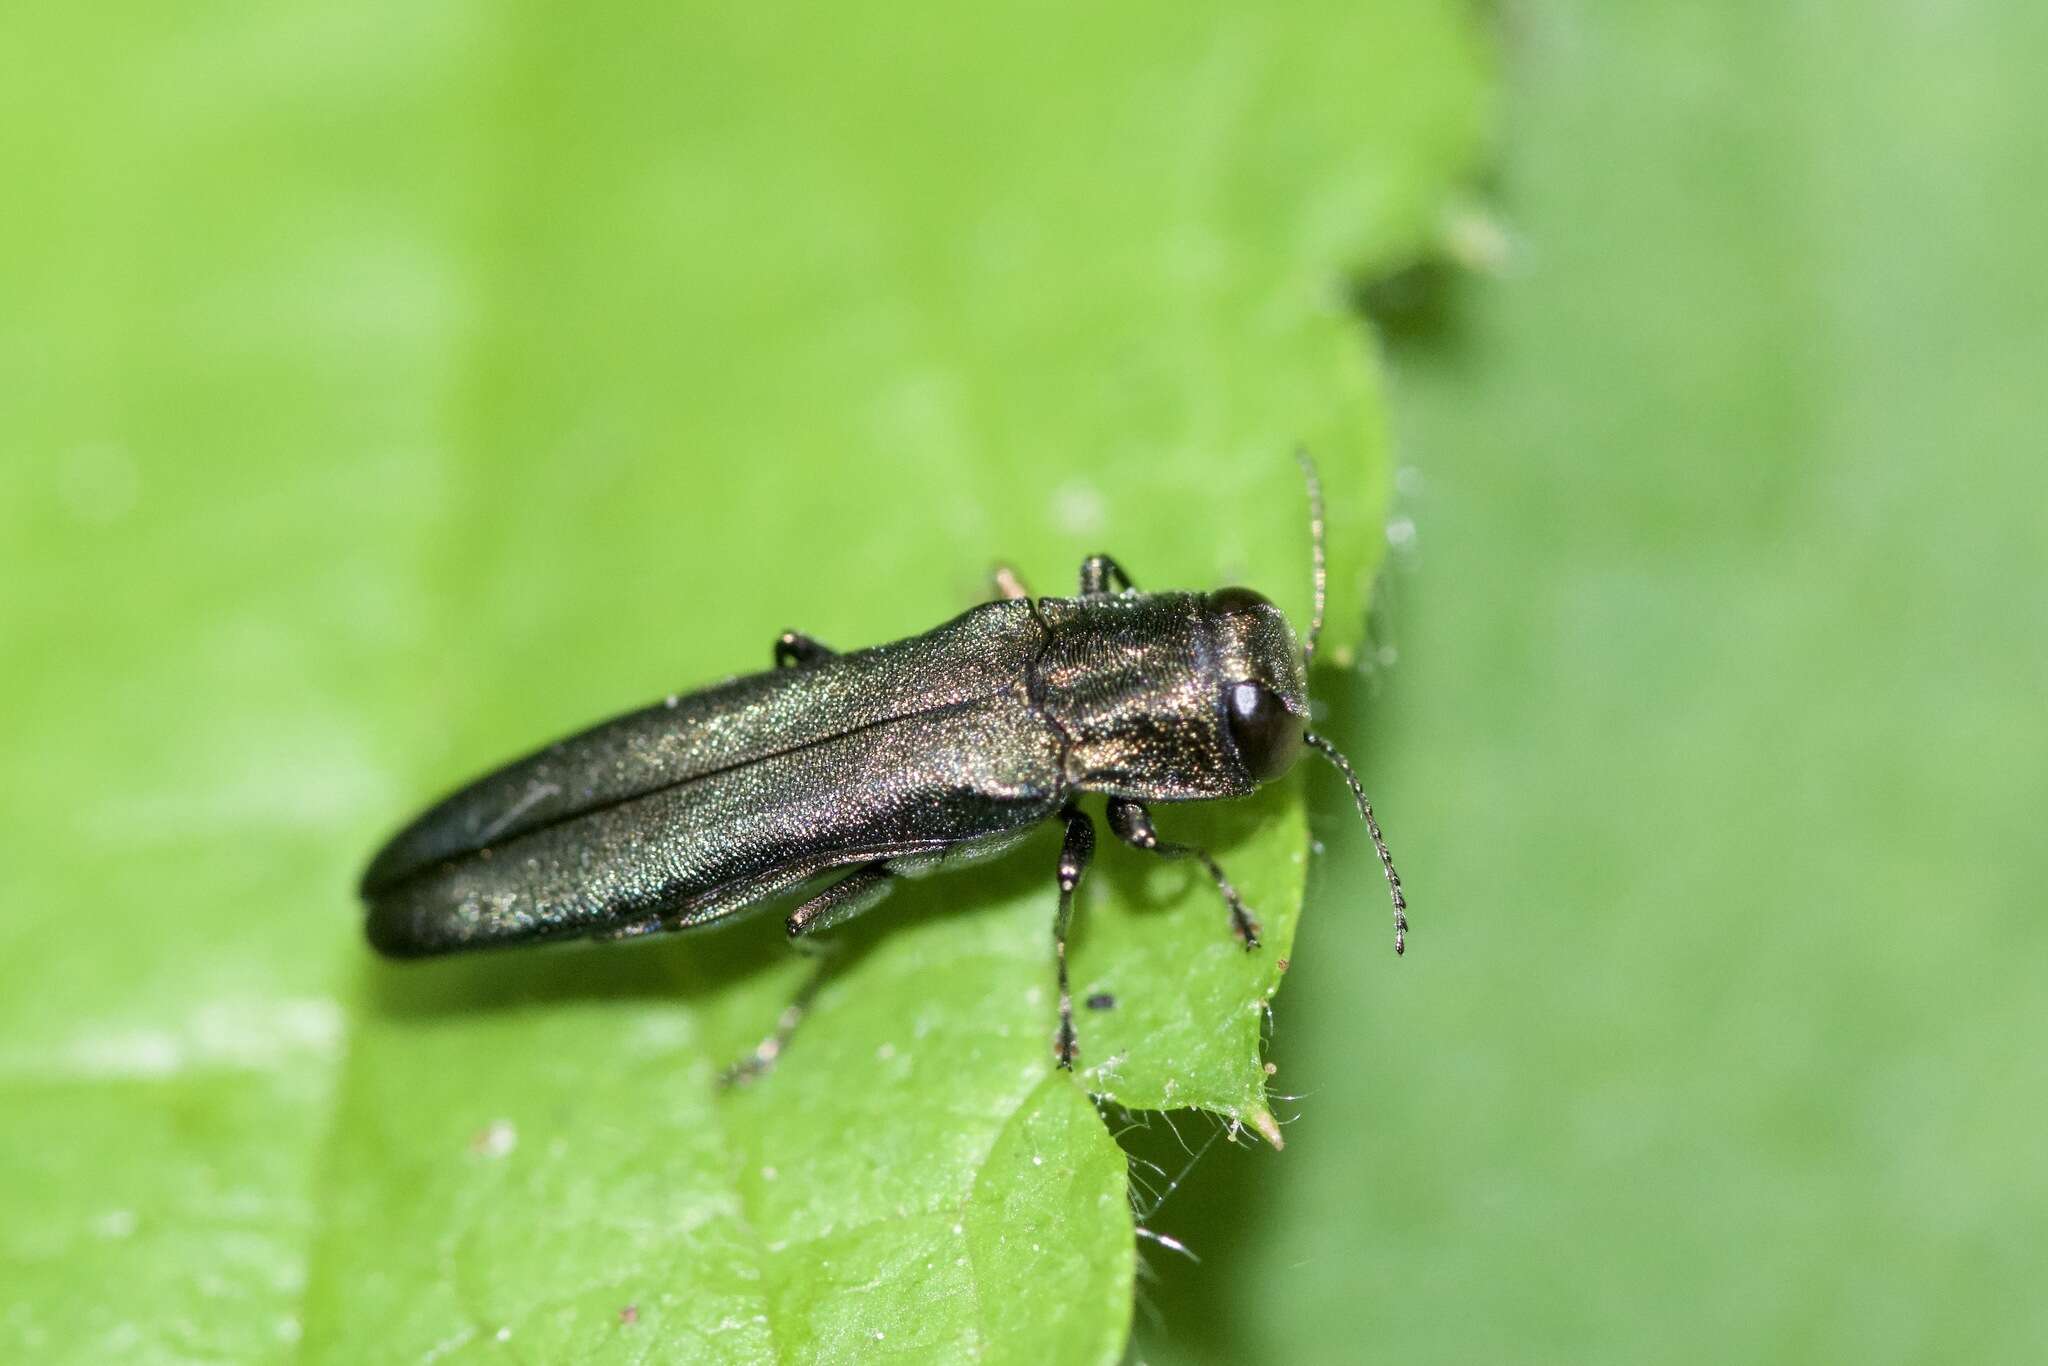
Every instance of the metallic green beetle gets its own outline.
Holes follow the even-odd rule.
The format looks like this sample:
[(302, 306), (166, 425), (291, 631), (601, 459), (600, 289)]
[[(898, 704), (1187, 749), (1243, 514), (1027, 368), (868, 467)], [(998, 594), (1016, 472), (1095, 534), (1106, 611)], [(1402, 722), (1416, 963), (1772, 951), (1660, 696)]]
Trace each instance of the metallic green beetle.
[[(1258, 926), (1221, 868), (1204, 850), (1158, 838), (1147, 804), (1238, 797), (1285, 772), (1306, 744), (1341, 770), (1378, 851), (1393, 898), (1396, 953), (1406, 946), (1405, 895), (1363, 789), (1343, 755), (1308, 728), (1307, 669), (1321, 626), (1325, 588), (1322, 499), (1307, 460), (1316, 604), (1305, 647), (1275, 605), (1251, 590), (1142, 593), (1107, 555), (1084, 560), (1075, 598), (1031, 598), (1006, 570), (996, 576), (1001, 596), (917, 637), (843, 654), (793, 631), (774, 642), (774, 669), (682, 694), (568, 737), (460, 788), (406, 825), (373, 858), (361, 880), (370, 944), (396, 958), (576, 937), (612, 939), (700, 928), (830, 876), (785, 922), (793, 943), (842, 922), (879, 901), (896, 877), (993, 856), (1051, 816), (1064, 822), (1054, 937), (1058, 987), (1057, 1062), (1070, 1068), (1077, 1051), (1065, 950), (1075, 890), (1093, 854), (1094, 826), (1074, 798), (1102, 793), (1113, 834), (1154, 855), (1197, 860), (1215, 883), (1246, 949), (1257, 947)], [(764, 1069), (784, 1044), (796, 1011), (740, 1071)]]

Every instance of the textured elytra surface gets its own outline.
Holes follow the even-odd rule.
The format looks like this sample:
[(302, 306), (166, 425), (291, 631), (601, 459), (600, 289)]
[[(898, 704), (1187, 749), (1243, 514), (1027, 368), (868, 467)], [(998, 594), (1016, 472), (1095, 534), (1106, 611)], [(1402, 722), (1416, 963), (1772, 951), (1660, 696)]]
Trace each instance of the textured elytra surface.
[[(1121, 1157), (1078, 1087), (1051, 1072), (1051, 840), (900, 894), (863, 924), (799, 1043), (767, 1084), (721, 1099), (710, 1078), (770, 1025), (799, 975), (763, 925), (715, 938), (392, 968), (366, 958), (350, 887), (391, 823), (451, 783), (594, 718), (759, 665), (787, 626), (846, 647), (922, 631), (975, 600), (997, 556), (1058, 593), (1085, 552), (1112, 549), (1148, 587), (1255, 583), (1300, 618), (1307, 556), (1293, 444), (1317, 450), (1332, 499), (1336, 647), (1356, 642), (1388, 470), (1364, 339), (1338, 307), (1345, 278), (1425, 231), (1472, 138), (1474, 85), (1461, 17), (1415, 3), (1244, 17), (1156, 7), (1080, 14), (1068, 31), (1037, 9), (981, 12), (971, 32), (822, 20), (797, 33), (699, 11), (485, 13), (313, 5), (270, 17), (205, 16), (108, 51), (66, 12), (23, 9), (0, 19), (8, 50), (39, 54), (5, 90), (7, 180), (31, 186), (0, 227), (7, 385), (0, 527), (8, 669), (0, 915), (0, 1344), (24, 1360), (468, 1359), (807, 1358), (885, 1349), (1003, 1359), (1050, 1334), (1068, 1359), (1114, 1359), (1129, 1315), (1132, 1254)], [(1200, 875), (1103, 848), (1077, 918), (1076, 987), (1119, 1002), (1082, 1018), (1083, 1085), (1134, 1103), (1256, 1107), (1258, 1018), (1292, 934), (1305, 843), (1295, 787), (1228, 808), (1159, 813), (1162, 834), (1210, 843), (1266, 923), (1267, 950), (1243, 955)]]

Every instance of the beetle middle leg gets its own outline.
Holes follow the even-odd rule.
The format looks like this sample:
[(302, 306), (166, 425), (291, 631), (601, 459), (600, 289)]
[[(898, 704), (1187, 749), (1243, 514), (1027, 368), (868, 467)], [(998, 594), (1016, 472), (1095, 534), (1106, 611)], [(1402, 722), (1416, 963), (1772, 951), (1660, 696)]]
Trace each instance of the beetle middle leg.
[(1092, 857), (1095, 838), (1092, 820), (1076, 806), (1070, 803), (1062, 811), (1065, 833), (1058, 866), (1059, 899), (1054, 931), (1054, 940), (1057, 971), (1059, 1023), (1055, 1051), (1058, 1066), (1071, 1071), (1077, 1051), (1068, 965), (1068, 937), (1075, 891)]
[(1125, 843), (1168, 859), (1192, 858), (1200, 863), (1214, 882), (1230, 913), (1233, 930), (1249, 951), (1258, 947), (1258, 924), (1221, 868), (1207, 852), (1196, 846), (1162, 841), (1154, 830), (1148, 810), (1141, 802), (1112, 797), (1107, 803), (1107, 817), (1113, 833)]
[(728, 1086), (747, 1082), (767, 1072), (783, 1051), (822, 986), (837, 946), (822, 936), (822, 932), (866, 911), (890, 892), (893, 878), (884, 861), (865, 864), (794, 909), (785, 924), (790, 946), (816, 960), (812, 971), (777, 1021), (776, 1028), (743, 1059), (727, 1068), (721, 1081)]
[(837, 652), (821, 642), (801, 632), (785, 631), (774, 641), (773, 656), (775, 667), (784, 668), (806, 666), (835, 656)]

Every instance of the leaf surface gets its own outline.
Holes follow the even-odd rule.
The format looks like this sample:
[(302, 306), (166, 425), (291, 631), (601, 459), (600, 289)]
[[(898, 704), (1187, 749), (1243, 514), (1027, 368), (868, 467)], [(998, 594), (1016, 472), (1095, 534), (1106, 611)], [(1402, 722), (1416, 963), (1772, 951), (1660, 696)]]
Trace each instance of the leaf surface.
[(1205, 879), (1104, 842), (1077, 917), (1076, 987), (1117, 1003), (1085, 1014), (1079, 1077), (1051, 1068), (1053, 837), (1045, 831), (1000, 863), (911, 885), (863, 921), (781, 1068), (731, 1096), (712, 1080), (771, 1026), (802, 976), (768, 920), (693, 938), (391, 967), (362, 949), (353, 879), (378, 838), (436, 791), (594, 718), (765, 663), (775, 633), (797, 627), (844, 648), (920, 632), (979, 598), (999, 557), (1044, 593), (1067, 592), (1082, 555), (1111, 549), (1148, 588), (1254, 583), (1302, 620), (1309, 555), (1295, 444), (1317, 451), (1331, 499), (1335, 651), (1357, 645), (1388, 477), (1368, 343), (1345, 309), (1351, 276), (1426, 232), (1475, 135), (1477, 78), (1462, 17), (1430, 4), (1244, 12), (1167, 6), (766, 17), (712, 7), (454, 9), (382, 5), (136, 16), (118, 50), (93, 40), (107, 17), (32, 6), (0, 18), (0, 48), (44, 57), (0, 91), (6, 181), (36, 187), (2, 224), (0, 543), (7, 727), (0, 977), (0, 1342), (27, 1359), (549, 1360), (1020, 1359), (1048, 1340), (1069, 1360), (1115, 1360), (1127, 1329), (1134, 1258), (1121, 1155), (1086, 1096), (1260, 1113), (1259, 1023), (1291, 945), (1306, 852), (1298, 783), (1229, 808), (1159, 812), (1165, 835), (1210, 844), (1265, 923), (1266, 948), (1245, 955)]

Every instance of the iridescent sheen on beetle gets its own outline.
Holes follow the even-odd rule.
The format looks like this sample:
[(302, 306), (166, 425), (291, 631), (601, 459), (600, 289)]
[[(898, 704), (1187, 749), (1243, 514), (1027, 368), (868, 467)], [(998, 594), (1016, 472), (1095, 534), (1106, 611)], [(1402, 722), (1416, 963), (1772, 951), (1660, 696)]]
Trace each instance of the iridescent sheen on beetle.
[[(1067, 1067), (1078, 1052), (1064, 949), (1075, 889), (1094, 851), (1094, 825), (1075, 798), (1101, 794), (1110, 828), (1125, 843), (1160, 856), (1198, 860), (1216, 885), (1247, 950), (1258, 946), (1256, 920), (1207, 852), (1158, 837), (1147, 804), (1239, 797), (1285, 772), (1307, 743), (1342, 768), (1380, 852), (1396, 906), (1397, 950), (1405, 940), (1404, 897), (1361, 788), (1340, 754), (1308, 729), (1307, 668), (1323, 613), (1322, 509), (1310, 466), (1317, 607), (1306, 648), (1271, 601), (1250, 590), (1140, 593), (1107, 555), (1085, 560), (1076, 597), (1028, 597), (1010, 574), (997, 576), (1006, 594), (917, 637), (842, 654), (793, 631), (774, 642), (775, 668), (663, 700), (547, 746), (452, 793), (403, 827), (373, 858), (361, 880), (370, 943), (399, 959), (575, 937), (614, 939), (703, 928), (797, 890), (819, 886), (786, 919), (793, 941), (841, 923), (880, 900), (896, 876), (997, 853), (1051, 817), (1064, 822), (1054, 940), (1060, 1007), (1054, 1054)], [(738, 1073), (762, 1071), (783, 1048), (793, 1012)]]

